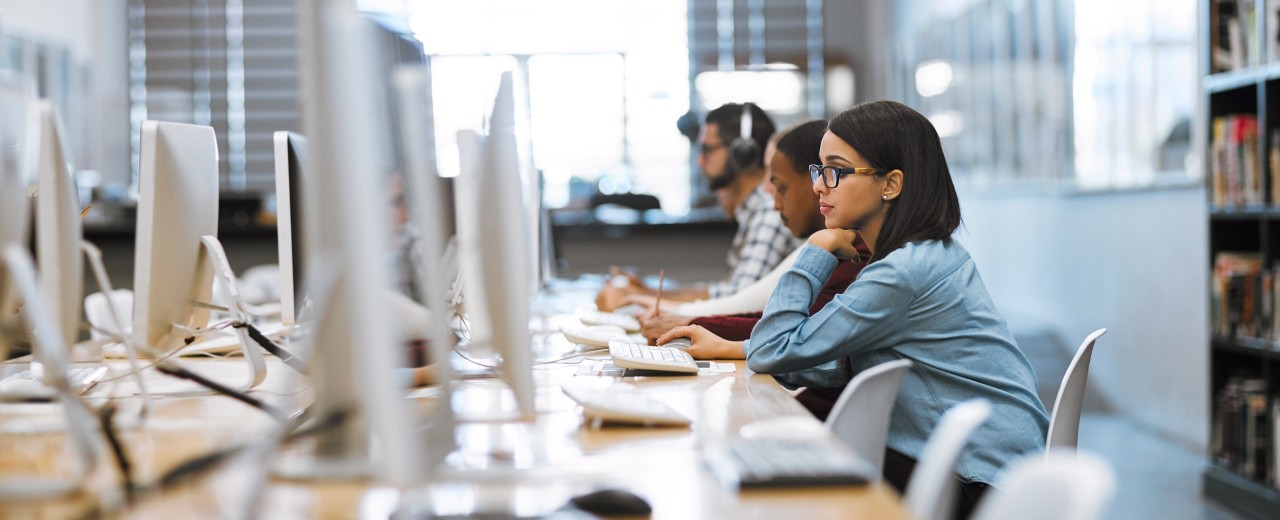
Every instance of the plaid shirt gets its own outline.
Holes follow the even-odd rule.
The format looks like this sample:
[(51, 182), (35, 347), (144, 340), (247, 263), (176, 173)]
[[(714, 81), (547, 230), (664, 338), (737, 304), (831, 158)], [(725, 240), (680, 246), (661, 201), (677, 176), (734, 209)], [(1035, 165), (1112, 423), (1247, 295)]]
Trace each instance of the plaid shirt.
[(726, 280), (708, 285), (709, 296), (713, 298), (723, 297), (734, 293), (765, 275), (771, 270), (789, 253), (801, 244), (801, 239), (793, 236), (783, 223), (780, 215), (773, 207), (773, 199), (760, 188), (756, 188), (736, 209), (735, 215), (738, 225), (727, 259), (730, 275)]

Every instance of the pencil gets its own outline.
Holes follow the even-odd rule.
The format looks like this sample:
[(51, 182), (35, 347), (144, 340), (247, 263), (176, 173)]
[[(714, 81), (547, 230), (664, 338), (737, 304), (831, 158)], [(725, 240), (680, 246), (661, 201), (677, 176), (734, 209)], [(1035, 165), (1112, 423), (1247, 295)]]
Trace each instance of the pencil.
[(89, 203), (82, 211), (79, 216), (79, 218), (83, 219), (88, 212), (93, 208), (92, 203)]
[(656, 297), (653, 310), (655, 315), (660, 314), (660, 304), (663, 290), (665, 270), (660, 269), (659, 277), (659, 281), (657, 289)]

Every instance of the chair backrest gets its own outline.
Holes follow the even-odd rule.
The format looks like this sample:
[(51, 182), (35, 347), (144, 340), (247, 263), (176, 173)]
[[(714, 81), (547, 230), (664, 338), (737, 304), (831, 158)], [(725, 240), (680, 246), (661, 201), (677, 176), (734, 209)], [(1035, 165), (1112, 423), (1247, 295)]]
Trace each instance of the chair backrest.
[(1069, 365), (1061, 383), (1052, 411), (1046, 442), (1046, 454), (1052, 452), (1055, 446), (1077, 447), (1079, 424), (1092, 350), (1097, 339), (1108, 330), (1102, 327), (1090, 334), (1083, 342)]
[(842, 392), (824, 423), (830, 431), (879, 470), (883, 472), (883, 461), (890, 414), (902, 379), (913, 364), (905, 359), (883, 363), (865, 370), (855, 376)]
[(1093, 520), (1102, 518), (1115, 493), (1116, 479), (1113, 469), (1107, 462), (1094, 455), (1067, 449), (1062, 449), (1041, 459), (1038, 453), (1013, 462), (999, 479), (995, 489), (990, 490), (979, 504), (971, 518), (975, 520), (1018, 520), (1030, 518), (1041, 520)]
[(991, 411), (991, 405), (987, 400), (979, 398), (959, 403), (945, 413), (930, 436), (914, 469), (906, 489), (904, 501), (914, 520), (950, 520), (955, 500), (956, 479), (954, 475), (956, 463), (972, 432), (986, 421)]

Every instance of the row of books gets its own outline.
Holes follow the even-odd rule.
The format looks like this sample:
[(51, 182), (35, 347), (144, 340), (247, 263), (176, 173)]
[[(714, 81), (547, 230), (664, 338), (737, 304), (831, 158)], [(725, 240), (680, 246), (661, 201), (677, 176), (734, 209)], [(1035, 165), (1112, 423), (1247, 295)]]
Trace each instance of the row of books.
[(1236, 252), (1228, 251), (1219, 253), (1215, 256), (1211, 280), (1211, 332), (1216, 337), (1226, 339), (1252, 338), (1273, 341), (1280, 340), (1280, 331), (1274, 325), (1280, 322), (1276, 312), (1277, 286), (1274, 282), (1274, 274), (1280, 271), (1280, 262), (1264, 270), (1262, 254), (1256, 252)]
[(1259, 139), (1258, 118), (1250, 113), (1214, 117), (1212, 126), (1210, 175), (1211, 201), (1214, 209), (1240, 209), (1265, 205), (1280, 206), (1280, 128), (1272, 128), (1268, 137), (1267, 170), (1269, 174), (1269, 195), (1263, 183), (1264, 171), (1259, 162), (1258, 147), (1261, 143)]
[(1269, 393), (1265, 379), (1253, 377), (1237, 377), (1228, 379), (1214, 396), (1210, 448), (1215, 463), (1248, 478), (1280, 487), (1280, 460), (1277, 456), (1277, 449), (1280, 445), (1280, 396)]
[(1274, 61), (1280, 58), (1280, 0), (1269, 0), (1265, 2), (1266, 32), (1265, 47), (1259, 46), (1258, 15), (1255, 0), (1210, 0), (1210, 55), (1212, 72), (1224, 72), (1258, 64), (1264, 61)]

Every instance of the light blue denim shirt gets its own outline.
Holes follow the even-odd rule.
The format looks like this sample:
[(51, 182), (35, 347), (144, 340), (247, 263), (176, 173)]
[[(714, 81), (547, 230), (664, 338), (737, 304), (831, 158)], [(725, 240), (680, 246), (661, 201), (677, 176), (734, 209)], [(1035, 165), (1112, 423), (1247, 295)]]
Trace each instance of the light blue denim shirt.
[(1044, 449), (1049, 417), (1035, 391), (1035, 375), (989, 295), (968, 252), (956, 240), (909, 243), (866, 267), (848, 289), (811, 317), (808, 308), (835, 267), (838, 259), (822, 248), (806, 244), (793, 267), (783, 275), (745, 346), (748, 367), (757, 373), (769, 373), (788, 386), (838, 387), (853, 376), (841, 369), (840, 359), (848, 357), (854, 373), (887, 361), (909, 359), (915, 363), (903, 381), (891, 415), (887, 446), (918, 460), (927, 439), (947, 409), (965, 400), (981, 397), (992, 402), (992, 415), (974, 432), (957, 465), (957, 473), (964, 481), (992, 483), (1003, 466), (1023, 454)]

